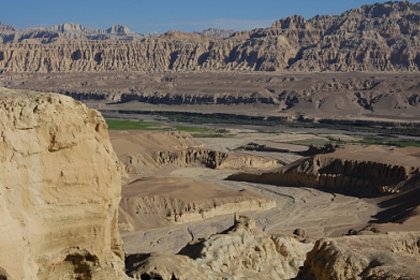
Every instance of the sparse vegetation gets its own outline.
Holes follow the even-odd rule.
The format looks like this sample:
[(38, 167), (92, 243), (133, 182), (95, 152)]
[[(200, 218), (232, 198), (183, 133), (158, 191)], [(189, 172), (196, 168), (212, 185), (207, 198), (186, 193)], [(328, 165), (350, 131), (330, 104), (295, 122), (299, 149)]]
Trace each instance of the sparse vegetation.
[(417, 141), (409, 139), (390, 138), (372, 137), (366, 137), (359, 142), (359, 143), (363, 144), (372, 145), (385, 145), (389, 146), (406, 147), (420, 147), (420, 141)]
[(166, 127), (161, 123), (149, 121), (148, 121), (129, 119), (106, 119), (109, 129), (114, 130), (162, 130)]
[(177, 112), (159, 111), (149, 112), (151, 111), (129, 110), (117, 110), (116, 113), (133, 114), (145, 114), (158, 116), (166, 119), (174, 123), (181, 123), (195, 125), (199, 126), (205, 124), (235, 125), (240, 126), (248, 125), (252, 126), (271, 127), (276, 128), (280, 127), (295, 128), (302, 128), (339, 130), (357, 134), (360, 133), (368, 133), (380, 135), (398, 136), (402, 135), (413, 136), (420, 136), (420, 124), (415, 124), (397, 125), (390, 123), (378, 123), (366, 121), (351, 121), (329, 120), (325, 120), (321, 122), (314, 122), (306, 120), (296, 121), (290, 121), (281, 117), (265, 117), (215, 113), (211, 114), (201, 113)]
[(392, 137), (386, 138), (388, 137), (372, 136), (367, 136), (363, 138), (358, 140), (352, 141), (343, 141), (343, 140), (331, 137), (327, 137), (332, 144), (350, 144), (373, 145), (382, 145), (386, 146), (407, 147), (420, 147), (420, 141), (412, 140), (414, 139), (404, 139)]
[(110, 130), (144, 130), (148, 131), (152, 130), (161, 131), (165, 130), (172, 131), (180, 131), (189, 133), (195, 137), (224, 137), (228, 136), (229, 131), (225, 129), (217, 129), (195, 126), (179, 125), (171, 126), (171, 124), (155, 121), (148, 121), (133, 119), (123, 119), (107, 118), (106, 121)]

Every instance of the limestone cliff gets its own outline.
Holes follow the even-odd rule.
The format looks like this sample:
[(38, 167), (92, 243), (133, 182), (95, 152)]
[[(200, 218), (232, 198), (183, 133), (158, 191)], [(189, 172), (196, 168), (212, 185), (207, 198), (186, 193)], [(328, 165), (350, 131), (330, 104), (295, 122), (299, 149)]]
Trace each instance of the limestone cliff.
[[(0, 40), (5, 43), (0, 45), (0, 69), (12, 72), (64, 72), (147, 71), (235, 70), (258, 71), (386, 71), (420, 71), (419, 35), (420, 23), (420, 4), (402, 1), (368, 5), (346, 12), (338, 16), (317, 16), (308, 20), (299, 16), (292, 16), (276, 21), (271, 27), (244, 32), (237, 32), (227, 38), (216, 36), (209, 37), (204, 34), (176, 32), (169, 32), (157, 37), (139, 38), (123, 36), (124, 41), (116, 40), (120, 34), (126, 35), (128, 31), (121, 27), (111, 28), (99, 36), (90, 36), (88, 31), (79, 25), (60, 25), (48, 30), (31, 30), (19, 33), (10, 28), (0, 31)], [(82, 33), (82, 38), (73, 36)]]
[(58, 95), (0, 89), (0, 228), (0, 271), (11, 279), (123, 279), (123, 252), (118, 230), (118, 207), (121, 189), (120, 166), (110, 143), (105, 121), (99, 113), (70, 98)]

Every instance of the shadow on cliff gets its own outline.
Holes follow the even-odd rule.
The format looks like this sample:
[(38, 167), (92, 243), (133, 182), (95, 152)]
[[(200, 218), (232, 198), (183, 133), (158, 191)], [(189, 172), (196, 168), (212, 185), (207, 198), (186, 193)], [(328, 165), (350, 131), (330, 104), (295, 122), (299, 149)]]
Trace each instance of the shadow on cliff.
[(420, 206), (420, 187), (416, 188), (408, 191), (401, 194), (397, 194), (377, 204), (380, 208), (384, 209), (376, 214), (370, 222), (371, 223), (386, 223), (393, 222), (402, 223), (408, 218), (413, 215), (413, 212), (416, 207)]
[(152, 255), (145, 253), (147, 254), (143, 254), (139, 253), (141, 254), (135, 254), (127, 255), (125, 258), (125, 264), (126, 268), (125, 271), (130, 277), (135, 272), (141, 263), (142, 263), (150, 257)]

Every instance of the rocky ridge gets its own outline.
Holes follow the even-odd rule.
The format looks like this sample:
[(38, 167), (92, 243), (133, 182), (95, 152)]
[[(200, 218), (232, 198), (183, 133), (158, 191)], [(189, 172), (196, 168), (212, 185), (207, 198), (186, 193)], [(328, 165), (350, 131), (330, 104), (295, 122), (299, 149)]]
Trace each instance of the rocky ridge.
[(312, 248), (313, 244), (301, 242), (292, 237), (269, 236), (256, 227), (255, 222), (245, 217), (239, 217), (231, 228), (222, 233), (213, 235), (206, 240), (188, 245), (175, 256), (155, 255), (143, 262), (131, 264), (131, 275), (136, 279), (151, 279), (156, 278), (165, 280), (174, 279), (182, 280), (187, 279), (286, 279), (294, 277), (297, 273), (298, 269), (303, 263), (307, 252)]
[(223, 152), (205, 149), (187, 149), (187, 150), (171, 152), (161, 151), (155, 154), (155, 161), (160, 165), (170, 165), (170, 164), (178, 166), (193, 166), (199, 164), (209, 168), (216, 169), (248, 170), (251, 169), (272, 169), (277, 167), (281, 164), (276, 160), (252, 155), (248, 155), (232, 152), (227, 153)]
[[(283, 167), (276, 171), (257, 173), (240, 173), (229, 176), (228, 180), (238, 180), (255, 182), (287, 186), (308, 187), (317, 188), (329, 191), (365, 197), (366, 196), (376, 196), (380, 194), (385, 194), (396, 193), (416, 187), (420, 184), (420, 167), (418, 163), (418, 159), (414, 156), (412, 159), (412, 165), (399, 165), (397, 162), (391, 163), (386, 160), (389, 156), (387, 152), (375, 147), (363, 148), (353, 147), (349, 146), (330, 153), (316, 155), (301, 159), (295, 162)], [(401, 156), (410, 157), (409, 149), (406, 154), (396, 154), (393, 156)]]
[[(325, 280), (330, 279), (400, 279), (415, 280), (420, 274), (418, 266), (420, 232), (414, 232), (361, 235), (323, 239), (316, 241), (315, 245), (310, 242), (302, 242), (299, 237), (269, 236), (256, 227), (254, 221), (245, 217), (240, 217), (230, 229), (203, 240), (192, 242), (175, 255), (153, 254), (144, 260), (128, 262), (129, 275), (136, 279), (161, 279), (166, 280), (175, 279), (179, 280), (190, 279), (294, 279), (298, 280), (315, 279)], [(131, 260), (136, 260), (135, 256), (131, 256)]]
[[(167, 167), (188, 167), (201, 166), (214, 169), (249, 170), (253, 169), (262, 170), (268, 170), (276, 168), (282, 165), (276, 160), (263, 157), (236, 152), (225, 152), (212, 150), (207, 148), (202, 144), (192, 138), (190, 134), (179, 132), (136, 132), (129, 135), (123, 132), (112, 132), (111, 136), (116, 147), (116, 151), (127, 172), (133, 179), (139, 177), (149, 176), (156, 172), (156, 170)], [(127, 147), (131, 147), (130, 153), (126, 153)]]
[(394, 233), (374, 235), (351, 236), (331, 239), (323, 239), (316, 242), (314, 247), (308, 254), (304, 265), (297, 279), (316, 279), (323, 280), (354, 279), (376, 279), (380, 280), (395, 279), (418, 279), (420, 272), (419, 264), (420, 252), (420, 232), (409, 232), (407, 233)]
[(158, 176), (139, 179), (124, 186), (122, 193), (122, 199), (120, 205), (120, 229), (124, 231), (143, 231), (147, 229), (169, 225), (201, 221), (212, 217), (252, 211), (260, 211), (269, 209), (276, 206), (276, 202), (267, 197), (245, 190), (237, 191), (203, 180), (194, 180), (183, 178), (173, 177), (159, 178)]
[(127, 27), (120, 24), (116, 24), (106, 29), (92, 29), (76, 23), (65, 23), (44, 27), (40, 27), (18, 30), (9, 25), (0, 25), (7, 28), (0, 28), (0, 41), (3, 43), (20, 43), (24, 42), (31, 43), (39, 43), (46, 44), (54, 42), (65, 42), (69, 40), (90, 41), (115, 40), (127, 41), (140, 40), (144, 36), (132, 31)]
[[(173, 73), (113, 73), (58, 73), (30, 75), (26, 74), (6, 73), (0, 76), (0, 84), (13, 88), (21, 88), (59, 92), (85, 102), (99, 103), (103, 113), (120, 111), (134, 112), (140, 108), (151, 111), (175, 111), (202, 114), (226, 114), (221, 118), (260, 118), (259, 122), (275, 123), (289, 120), (321, 122), (329, 120), (331, 125), (345, 124), (357, 120), (367, 120), (379, 126), (390, 126), (390, 123), (417, 122), (420, 117), (419, 75), (415, 73), (308, 73), (221, 73), (215, 72)], [(337, 120), (344, 120), (340, 124)]]
[[(3, 31), (0, 35), (4, 43), (0, 45), (0, 68), (9, 72), (91, 72), (118, 71), (214, 71), (336, 71), (420, 71), (420, 45), (419, 41), (420, 19), (420, 4), (402, 1), (367, 5), (346, 12), (337, 16), (316, 16), (308, 20), (300, 16), (292, 16), (276, 21), (271, 27), (244, 32), (238, 32), (227, 38), (209, 37), (195, 33), (169, 32), (159, 36), (125, 42), (117, 41), (118, 37), (108, 36), (108, 31), (117, 31), (113, 28), (105, 32), (104, 40), (94, 41), (101, 38), (85, 36), (82, 40), (69, 40), (59, 34), (87, 33), (79, 26), (58, 26), (53, 31), (45, 30), (30, 31), (22, 35), (10, 30)], [(125, 28), (116, 28), (121, 31), (126, 35)], [(55, 32), (69, 29), (69, 33)]]

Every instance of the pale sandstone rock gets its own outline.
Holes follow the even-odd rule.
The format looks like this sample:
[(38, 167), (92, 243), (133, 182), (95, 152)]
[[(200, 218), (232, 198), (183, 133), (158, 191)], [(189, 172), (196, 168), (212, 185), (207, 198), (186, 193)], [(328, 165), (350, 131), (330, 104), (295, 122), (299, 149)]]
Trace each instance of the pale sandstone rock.
[(208, 168), (217, 169), (246, 170), (268, 170), (277, 168), (282, 165), (278, 161), (273, 159), (259, 156), (235, 152), (226, 152), (216, 151), (208, 148), (188, 134), (183, 132), (135, 131), (131, 132), (121, 131), (112, 131), (111, 138), (116, 152), (131, 179), (153, 175), (161, 168), (173, 168), (197, 166), (203, 166)]
[(14, 91), (1, 88), (0, 93), (0, 178), (0, 268), (12, 279), (123, 279), (123, 252), (118, 230), (118, 207), (121, 187), (120, 166), (109, 140), (106, 124), (99, 113), (70, 98), (54, 94), (42, 94), (34, 92)]
[(236, 213), (241, 213), (249, 211), (261, 211), (270, 209), (276, 206), (276, 201), (251, 191), (243, 190), (239, 191), (230, 189), (208, 181), (176, 177), (149, 177), (137, 180), (123, 187), (122, 194), (122, 199), (120, 205), (120, 229), (126, 231), (136, 231), (182, 223), (187, 223), (204, 220), (212, 217)]
[[(298, 270), (305, 260), (306, 254), (314, 245), (300, 242), (291, 237), (269, 236), (255, 226), (255, 222), (245, 217), (239, 217), (232, 228), (222, 233), (211, 236), (206, 240), (187, 246), (180, 251), (179, 255), (173, 256), (155, 256), (135, 265), (133, 276), (138, 279), (141, 275), (145, 276), (159, 276), (163, 279), (192, 279), (203, 276), (207, 279), (289, 279), (297, 275)], [(176, 261), (179, 266), (173, 266)], [(185, 255), (191, 257), (186, 259)]]
[(177, 255), (156, 254), (151, 256), (145, 261), (133, 264), (132, 273), (128, 273), (135, 279), (156, 279), (169, 280), (173, 279), (182, 280), (192, 279), (199, 280), (222, 279), (231, 279), (224, 275), (211, 270), (208, 267), (201, 265), (187, 256)]
[(406, 233), (394, 233), (374, 235), (352, 236), (337, 238), (324, 239), (317, 241), (311, 252), (309, 252), (303, 268), (298, 278), (300, 279), (336, 280), (353, 279), (374, 279), (378, 280), (393, 279), (399, 279), (414, 280), (420, 278), (420, 232), (408, 232)]

